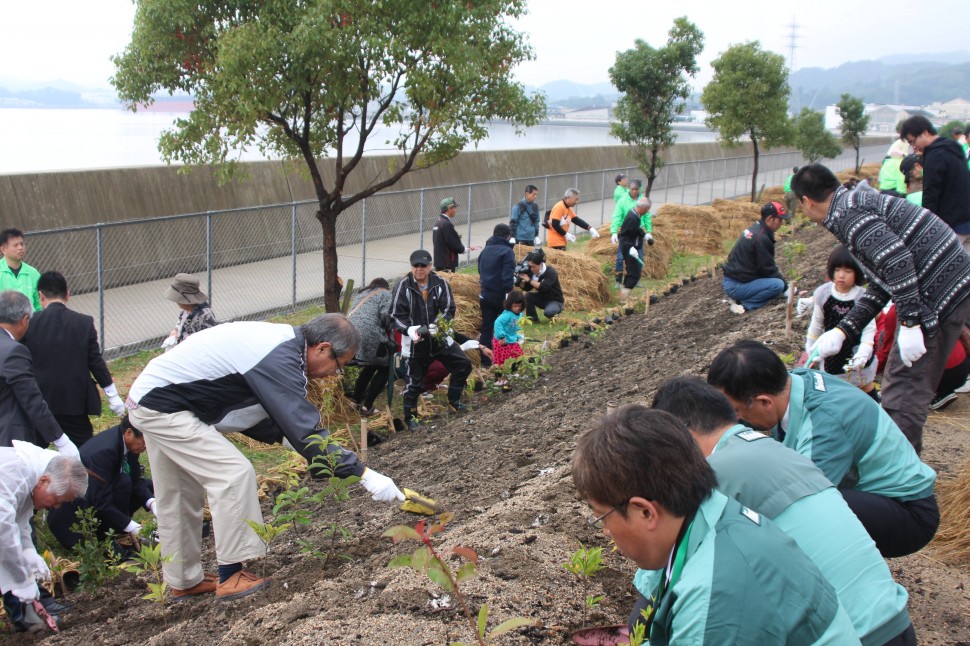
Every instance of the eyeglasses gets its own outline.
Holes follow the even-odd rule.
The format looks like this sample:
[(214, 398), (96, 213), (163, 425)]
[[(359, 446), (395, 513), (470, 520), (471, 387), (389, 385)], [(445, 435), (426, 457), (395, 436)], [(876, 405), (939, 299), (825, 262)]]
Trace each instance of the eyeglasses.
[(429, 266), (429, 264), (425, 263), (413, 263), (411, 266), (414, 268), (425, 268)]
[(608, 516), (614, 512), (627, 506), (626, 502), (622, 503), (622, 504), (615, 506), (608, 511), (601, 515), (588, 520), (588, 524), (593, 527), (597, 529), (602, 529), (604, 524), (603, 520)]
[(346, 364), (341, 364), (339, 359), (331, 345), (330, 351), (332, 358), (337, 365), (337, 368), (334, 374), (336, 376), (343, 376), (343, 370)]

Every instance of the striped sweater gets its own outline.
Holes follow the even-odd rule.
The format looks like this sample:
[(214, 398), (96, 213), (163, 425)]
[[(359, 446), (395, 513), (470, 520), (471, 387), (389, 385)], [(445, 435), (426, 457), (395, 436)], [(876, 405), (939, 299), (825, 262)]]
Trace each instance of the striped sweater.
[(934, 336), (943, 320), (970, 295), (970, 260), (950, 227), (931, 212), (905, 200), (884, 195), (866, 187), (850, 190), (840, 187), (834, 193), (823, 226), (845, 245), (869, 276), (870, 284), (864, 295), (837, 326), (845, 333), (849, 342), (857, 343), (865, 326), (873, 320), (890, 298), (895, 302), (900, 318), (919, 318), (925, 336)]

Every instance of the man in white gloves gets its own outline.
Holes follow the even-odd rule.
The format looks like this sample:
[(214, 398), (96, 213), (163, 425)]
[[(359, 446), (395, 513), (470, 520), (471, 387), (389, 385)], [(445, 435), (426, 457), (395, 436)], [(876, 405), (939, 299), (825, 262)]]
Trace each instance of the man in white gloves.
[(12, 447), (0, 448), (0, 588), (3, 592), (4, 605), (18, 630), (27, 628), (19, 624), (23, 618), (22, 603), (39, 600), (40, 592), (37, 581), (51, 578), (48, 567), (32, 543), (30, 521), (36, 509), (56, 509), (62, 504), (84, 495), (88, 479), (87, 472), (79, 460), (64, 457), (26, 442), (14, 441)]
[(59, 425), (75, 445), (79, 448), (93, 436), (93, 429), (88, 415), (101, 415), (101, 401), (95, 382), (103, 388), (111, 410), (116, 415), (124, 414), (124, 405), (101, 353), (97, 334), (92, 317), (70, 310), (67, 305), (70, 296), (66, 280), (59, 272), (43, 272), (37, 284), (42, 311), (34, 314), (23, 342), (31, 353), (36, 381), (47, 404)]
[(78, 508), (92, 508), (99, 523), (98, 534), (103, 540), (111, 529), (117, 537), (130, 536), (130, 545), (115, 545), (116, 554), (123, 560), (131, 556), (131, 552), (139, 549), (141, 525), (132, 518), (132, 514), (140, 508), (155, 514), (157, 507), (151, 480), (143, 477), (139, 456), (145, 452), (145, 441), (142, 433), (131, 425), (129, 418), (126, 414), (119, 425), (101, 432), (80, 449), (81, 461), (92, 475), (87, 496), (48, 513), (47, 523), (53, 535), (65, 548), (70, 549), (83, 538), (70, 528), (77, 521), (76, 512)]
[(510, 237), (509, 242), (513, 245), (518, 244), (526, 246), (538, 246), (541, 241), (539, 228), (540, 222), (538, 206), (536, 200), (538, 193), (538, 188), (531, 184), (526, 186), (523, 199), (516, 203), (512, 208), (509, 221)]
[[(152, 473), (159, 540), (164, 556), (175, 557), (163, 567), (164, 578), (176, 599), (214, 592), (220, 601), (247, 595), (271, 582), (243, 570), (241, 562), (265, 555), (265, 546), (246, 521), (262, 522), (255, 472), (247, 458), (223, 435), (237, 431), (264, 443), (281, 443), (284, 439), (309, 462), (324, 450), (335, 457), (337, 477), (362, 476), (363, 486), (380, 501), (404, 500), (404, 496), (388, 478), (367, 471), (354, 454), (330, 443), (323, 449), (312, 441), (312, 435), (327, 436), (318, 411), (306, 398), (307, 379), (336, 375), (355, 355), (361, 335), (343, 314), (323, 314), (298, 327), (260, 322), (227, 323), (195, 333), (168, 352), (152, 360), (132, 385), (127, 403), (131, 425), (143, 432)], [(203, 509), (206, 496), (210, 507), (219, 577), (204, 573), (201, 562)]]
[(833, 173), (822, 164), (811, 164), (800, 169), (793, 179), (792, 187), (809, 219), (821, 224), (845, 245), (871, 279), (866, 292), (837, 326), (819, 337), (816, 348), (822, 358), (837, 354), (845, 343), (857, 344), (863, 330), (891, 298), (896, 304), (899, 324), (896, 340), (898, 351), (890, 354), (885, 368), (882, 390), (882, 405), (919, 453), (922, 448), (922, 433), (928, 410), (949, 355), (970, 313), (970, 259), (950, 227), (931, 212), (905, 200), (883, 195), (866, 186), (850, 190), (841, 186)]
[(467, 379), (472, 369), (471, 363), (463, 351), (449, 338), (436, 334), (435, 324), (439, 316), (450, 321), (455, 316), (456, 305), (449, 283), (430, 270), (431, 254), (420, 248), (410, 255), (411, 272), (397, 283), (394, 289), (391, 316), (392, 326), (411, 339), (411, 346), (404, 392), (402, 396), (404, 420), (410, 430), (419, 431), (427, 429), (416, 419), (418, 397), (422, 391), (426, 373), (433, 362), (438, 360), (451, 374), (447, 396), (451, 412), (462, 412), (464, 408), (461, 399)]
[(68, 457), (78, 458), (78, 449), (63, 432), (46, 404), (34, 377), (31, 353), (20, 341), (26, 333), (30, 323), (33, 310), (30, 300), (20, 292), (13, 290), (0, 291), (0, 447), (10, 447), (13, 440), (27, 441), (41, 447), (54, 443), (59, 453)]

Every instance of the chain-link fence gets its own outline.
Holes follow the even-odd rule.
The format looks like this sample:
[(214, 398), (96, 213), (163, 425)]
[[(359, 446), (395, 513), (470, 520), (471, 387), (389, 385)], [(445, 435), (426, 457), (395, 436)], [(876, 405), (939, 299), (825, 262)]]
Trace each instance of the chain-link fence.
[[(259, 318), (323, 300), (322, 228), (316, 217), (317, 203), (311, 201), (31, 232), (27, 235), (28, 261), (40, 271), (57, 270), (66, 276), (72, 295), (71, 308), (94, 316), (103, 349), (111, 357), (153, 347), (172, 329), (179, 311), (161, 295), (178, 271), (197, 274), (219, 320)], [(467, 247), (483, 245), (497, 223), (507, 221), (512, 205), (521, 199), (525, 186), (533, 183), (539, 190), (540, 213), (552, 207), (569, 187), (582, 192), (577, 213), (590, 223), (603, 224), (612, 215), (615, 174), (642, 175), (634, 166), (580, 172), (379, 193), (359, 202), (339, 215), (337, 225), (338, 274), (359, 286), (380, 275), (392, 280), (409, 271), (407, 260), (412, 249), (432, 247), (432, 231), (442, 198), (453, 197), (461, 205), (454, 222)], [(663, 167), (655, 181), (650, 196), (656, 206), (669, 202), (693, 205), (749, 193), (753, 160), (751, 155), (670, 163)], [(805, 162), (798, 151), (760, 154), (758, 186), (781, 184), (794, 167)], [(852, 167), (855, 152), (850, 150), (827, 164), (836, 171)], [(886, 146), (882, 144), (862, 150), (865, 158), (880, 158)], [(472, 261), (477, 254), (469, 251), (464, 260)]]

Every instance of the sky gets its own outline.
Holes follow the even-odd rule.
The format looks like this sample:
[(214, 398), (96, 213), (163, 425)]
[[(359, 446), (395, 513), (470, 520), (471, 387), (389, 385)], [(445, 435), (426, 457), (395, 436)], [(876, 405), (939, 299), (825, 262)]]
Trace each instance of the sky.
[[(845, 62), (872, 59), (899, 53), (937, 53), (966, 49), (966, 22), (944, 18), (948, 16), (965, 16), (966, 3), (956, 0), (937, 0), (932, 3), (933, 15), (945, 17), (938, 21), (928, 14), (917, 18), (918, 24), (906, 24), (903, 17), (913, 12), (914, 4), (897, 0), (868, 3), (827, 0), (794, 2), (734, 0), (729, 2), (712, 0), (621, 1), (617, 0), (530, 0), (529, 13), (515, 24), (527, 34), (538, 58), (517, 68), (519, 81), (536, 86), (552, 80), (567, 79), (582, 83), (606, 82), (617, 51), (629, 49), (638, 37), (655, 46), (663, 46), (674, 19), (684, 14), (705, 33), (705, 47), (699, 61), (701, 70), (697, 80), (701, 85), (711, 77), (710, 61), (732, 44), (758, 39), (764, 48), (788, 56), (793, 22), (797, 25), (794, 70), (807, 67), (835, 67)], [(131, 0), (12, 0), (5, 2), (0, 27), (0, 80), (39, 81), (65, 80), (88, 88), (107, 88), (114, 69), (109, 56), (122, 52), (130, 36), (135, 6)]]

